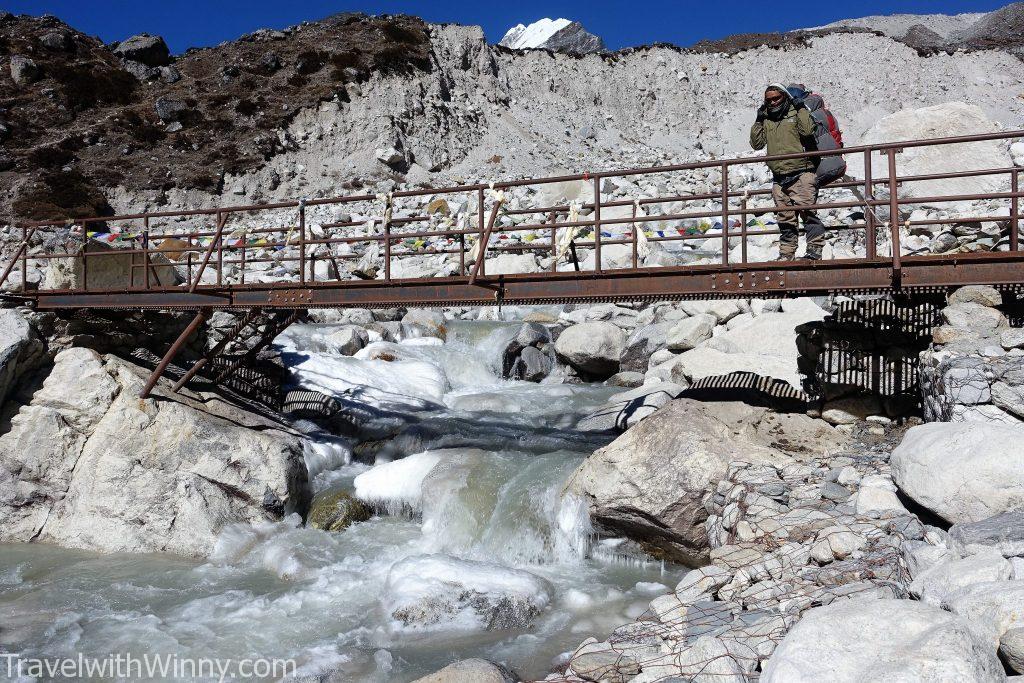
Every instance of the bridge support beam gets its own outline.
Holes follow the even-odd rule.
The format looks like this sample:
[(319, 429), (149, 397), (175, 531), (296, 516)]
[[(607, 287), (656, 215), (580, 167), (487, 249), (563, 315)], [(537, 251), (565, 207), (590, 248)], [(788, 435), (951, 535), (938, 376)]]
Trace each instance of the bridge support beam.
[(183, 345), (210, 316), (212, 312), (207, 308), (202, 308), (168, 350), (150, 376), (140, 395), (142, 399), (148, 398), (156, 384), (167, 368), (180, 351)]
[(237, 338), (245, 328), (259, 317), (262, 312), (261, 308), (257, 307), (250, 310), (230, 331), (226, 333), (216, 346), (212, 349), (202, 358), (198, 359), (188, 371), (178, 381), (171, 390), (176, 393), (188, 383), (205, 365), (213, 360), (223, 352), (230, 342)]

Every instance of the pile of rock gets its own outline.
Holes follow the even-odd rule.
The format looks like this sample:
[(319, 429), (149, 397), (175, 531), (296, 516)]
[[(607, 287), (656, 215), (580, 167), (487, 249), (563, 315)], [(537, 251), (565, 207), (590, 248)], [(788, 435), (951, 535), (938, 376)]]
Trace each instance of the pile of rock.
[(539, 323), (525, 322), (504, 351), (502, 360), (503, 376), (515, 379), (538, 382), (549, 375), (555, 363), (555, 348), (552, 344), (551, 330)]
[[(1024, 669), (1024, 617), (1019, 610), (1024, 592), (1024, 484), (1012, 448), (1024, 435), (1022, 428), (930, 423), (912, 428), (892, 455), (884, 441), (845, 443), (830, 452), (803, 436), (810, 452), (803, 454), (756, 447), (756, 438), (715, 433), (723, 448), (745, 453), (745, 460), (730, 462), (693, 489), (669, 475), (639, 480), (637, 472), (689, 473), (694, 465), (682, 458), (685, 443), (699, 442), (708, 450), (714, 439), (687, 433), (676, 444), (668, 432), (690, 424), (677, 418), (665, 423), (658, 419), (686, 400), (677, 401), (584, 463), (574, 477), (590, 494), (597, 523), (618, 515), (621, 520), (637, 497), (662, 496), (661, 510), (645, 509), (647, 525), (660, 524), (665, 534), (694, 519), (694, 501), (705, 516), (701, 531), (710, 547), (709, 563), (686, 574), (671, 594), (656, 598), (637, 622), (617, 628), (606, 640), (587, 639), (570, 657), (566, 674), (551, 675), (551, 680), (645, 682), (677, 677), (695, 681), (711, 675), (732, 681), (859, 681), (882, 675), (921, 681), (951, 675), (958, 680), (1003, 681), (1003, 662), (1014, 672)], [(923, 523), (904, 507), (897, 491), (954, 524), (948, 531)], [(641, 540), (649, 537), (635, 517), (617, 529)], [(766, 428), (783, 444), (796, 434), (790, 424)], [(638, 450), (637, 436), (657, 428), (663, 434), (644, 438), (657, 448)], [(605, 496), (619, 480), (633, 492)], [(644, 461), (661, 452), (654, 468)]]
[[(638, 509), (633, 529), (643, 516), (663, 525), (663, 534), (693, 522), (693, 540), (708, 543), (710, 563), (685, 575), (673, 593), (655, 599), (641, 621), (617, 629), (605, 642), (587, 641), (572, 655), (569, 674), (593, 681), (600, 666), (624, 680), (651, 681), (673, 676), (687, 678), (707, 671), (739, 682), (749, 679), (805, 610), (851, 596), (904, 597), (909, 580), (899, 558), (903, 540), (924, 538), (925, 528), (898, 503), (883, 455), (877, 453), (820, 455), (849, 445), (840, 433), (800, 415), (788, 420), (768, 413), (736, 415), (735, 410), (755, 410), (728, 405), (695, 404), (684, 399), (673, 403), (607, 448), (620, 456), (599, 452), (580, 468), (575, 481), (604, 461), (619, 463), (615, 470), (599, 469), (585, 489), (596, 494), (623, 519), (628, 506), (641, 507), (627, 497), (597, 492), (595, 484), (629, 478), (628, 487), (645, 497), (663, 496), (663, 510)], [(696, 435), (688, 425), (706, 423), (712, 414), (724, 425), (720, 433)], [(758, 426), (742, 436), (731, 434), (728, 426), (749, 422)], [(669, 482), (692, 472), (695, 479), (684, 492)], [(804, 452), (786, 452), (770, 446), (771, 436)], [(684, 444), (704, 444), (691, 460), (683, 459)], [(639, 472), (665, 472), (661, 480), (637, 479)], [(670, 429), (683, 432), (678, 443), (666, 443)], [(715, 472), (694, 469), (700, 464), (715, 462)], [(598, 507), (596, 522), (606, 521), (611, 516)], [(741, 451), (748, 460), (729, 462), (729, 456)], [(662, 434), (660, 441), (649, 448), (654, 430)], [(717, 447), (723, 451), (717, 458), (709, 457)]]
[(1000, 308), (1003, 304), (1003, 295), (993, 287), (968, 285), (950, 295), (948, 306), (941, 311), (943, 324), (934, 330), (935, 346), (921, 354), (921, 388), (924, 399), (924, 415), (927, 420), (948, 421), (980, 421), (1017, 424), (1024, 418), (1024, 330), (1010, 326), (1007, 316)]

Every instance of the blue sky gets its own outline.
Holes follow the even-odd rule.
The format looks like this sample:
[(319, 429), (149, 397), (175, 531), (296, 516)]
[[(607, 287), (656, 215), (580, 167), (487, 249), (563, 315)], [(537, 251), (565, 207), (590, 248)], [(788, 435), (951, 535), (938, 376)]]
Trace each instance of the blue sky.
[(1011, 0), (834, 0), (826, 3), (809, 0), (728, 0), (710, 3), (706, 0), (646, 0), (642, 2), (593, 0), (586, 2), (563, 0), (518, 0), (512, 2), (437, 0), (386, 1), (304, 0), (25, 0), (0, 0), (0, 8), (16, 13), (54, 14), (78, 29), (110, 43), (141, 31), (163, 35), (176, 54), (188, 48), (213, 45), (262, 27), (279, 28), (343, 11), (415, 14), (431, 21), (482, 25), (489, 41), (497, 41), (510, 26), (546, 17), (564, 17), (582, 22), (589, 30), (602, 36), (612, 49), (654, 42), (669, 42), (686, 46), (704, 38), (716, 38), (735, 33), (777, 31), (818, 25), (843, 18), (876, 14), (909, 13), (953, 13), (990, 11), (1006, 4)]

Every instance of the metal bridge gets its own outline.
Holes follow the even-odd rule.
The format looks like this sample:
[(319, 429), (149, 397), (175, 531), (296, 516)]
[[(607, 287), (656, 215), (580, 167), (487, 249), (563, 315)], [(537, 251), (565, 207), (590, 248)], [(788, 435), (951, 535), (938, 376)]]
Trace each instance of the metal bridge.
[[(785, 297), (835, 293), (938, 292), (966, 284), (987, 284), (1017, 291), (1024, 282), (1024, 254), (1019, 245), (1019, 168), (939, 169), (927, 174), (899, 175), (899, 155), (970, 143), (1006, 143), (1024, 136), (1018, 131), (848, 147), (841, 152), (848, 161), (860, 156), (864, 179), (843, 178), (823, 191), (834, 200), (785, 209), (856, 210), (854, 221), (826, 227), (833, 234), (849, 231), (854, 256), (821, 261), (766, 261), (748, 257), (753, 239), (779, 233), (777, 229), (749, 220), (775, 211), (770, 189), (740, 190), (733, 187), (743, 168), (770, 160), (835, 155), (835, 151), (732, 159), (521, 180), (207, 209), (153, 212), (19, 225), (21, 240), (0, 274), (1, 297), (42, 309), (192, 309), (198, 313), (158, 366), (144, 394), (149, 392), (178, 351), (215, 309), (242, 309), (238, 325), (178, 382), (177, 389), (245, 330), (258, 331), (260, 349), (309, 308), (521, 304), (686, 298)], [(949, 226), (966, 221), (1000, 224), (1000, 250), (934, 254), (901, 255), (900, 228)], [(656, 180), (673, 174), (699, 177), (712, 191), (619, 200), (602, 199), (602, 186), (607, 180)], [(504, 192), (514, 187), (541, 189), (558, 182), (585, 189), (579, 200), (565, 204), (509, 207)], [(643, 264), (652, 243), (694, 255), (686, 246), (720, 239), (720, 247), (692, 263), (670, 266)], [(488, 256), (535, 252), (546, 262), (546, 271), (509, 274), (487, 272)], [(403, 259), (433, 255), (450, 259), (452, 275), (442, 277), (402, 277)], [(965, 192), (930, 196), (920, 190), (932, 181), (960, 181)], [(985, 216), (964, 207), (981, 200), (1005, 202), (1009, 212)], [(919, 205), (948, 207), (940, 218), (903, 218)], [(457, 220), (434, 204), (438, 198), (466, 203)], [(30, 284), (29, 268), (47, 268), (63, 275)], [(341, 267), (350, 261), (373, 262), (376, 269)], [(533, 237), (511, 245), (513, 233)], [(355, 221), (345, 210), (372, 217)], [(603, 258), (616, 245), (617, 261)], [(270, 266), (286, 275), (266, 277)], [(971, 192), (972, 184), (997, 191)], [(581, 268), (580, 251), (592, 258)]]

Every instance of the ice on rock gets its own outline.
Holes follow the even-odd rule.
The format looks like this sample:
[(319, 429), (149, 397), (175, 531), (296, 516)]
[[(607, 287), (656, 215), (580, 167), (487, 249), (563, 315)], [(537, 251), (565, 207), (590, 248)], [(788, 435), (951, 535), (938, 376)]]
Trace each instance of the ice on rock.
[(384, 609), (394, 620), (392, 626), (397, 629), (486, 630), (504, 630), (526, 626), (550, 604), (554, 590), (546, 580), (528, 572), (491, 563), (463, 560), (443, 555), (424, 555), (411, 557), (393, 565), (388, 575), (382, 599)]
[(356, 498), (384, 508), (391, 514), (398, 514), (404, 511), (422, 512), (423, 481), (444, 456), (444, 451), (425, 451), (391, 462), (380, 464), (357, 476), (354, 481)]
[(389, 354), (393, 347), (403, 348), (399, 345), (376, 342), (359, 351), (354, 358), (323, 351), (316, 343), (310, 344), (299, 330), (289, 335), (290, 330), (282, 334), (277, 344), (297, 385), (335, 396), (347, 396), (384, 406), (422, 402), (439, 403), (449, 387), (448, 379), (440, 365), (422, 359), (412, 360)]

